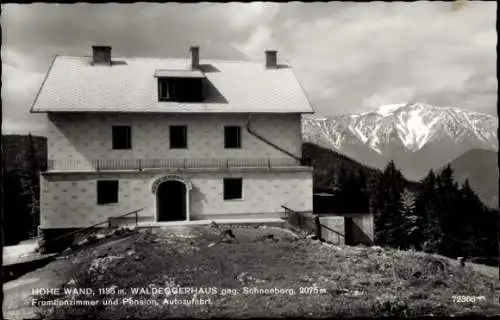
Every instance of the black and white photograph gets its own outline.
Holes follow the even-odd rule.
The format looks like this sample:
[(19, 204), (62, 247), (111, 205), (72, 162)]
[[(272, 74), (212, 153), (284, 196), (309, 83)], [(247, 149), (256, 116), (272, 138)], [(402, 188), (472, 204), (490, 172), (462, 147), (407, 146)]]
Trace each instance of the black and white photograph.
[(326, 2), (72, 3), (2, 3), (0, 20), (2, 31), (1, 151), (2, 319), (333, 318), (500, 316), (500, 236), (496, 1), (453, 1), (373, 2), (339, 1)]

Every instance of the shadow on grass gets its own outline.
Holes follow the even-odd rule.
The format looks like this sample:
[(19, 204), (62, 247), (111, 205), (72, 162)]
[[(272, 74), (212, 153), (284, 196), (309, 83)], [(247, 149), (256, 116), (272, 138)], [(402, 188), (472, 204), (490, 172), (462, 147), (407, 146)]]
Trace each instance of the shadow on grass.
[[(96, 293), (99, 288), (125, 289), (118, 305), (47, 309), (41, 314), (46, 318), (120, 319), (125, 317), (142, 318), (159, 318), (180, 317), (197, 318), (220, 317), (236, 318), (247, 317), (299, 317), (404, 316), (476, 314), (498, 314), (499, 308), (486, 301), (474, 304), (453, 304), (452, 295), (461, 294), (489, 297), (492, 288), (490, 279), (469, 270), (459, 268), (442, 259), (414, 254), (410, 252), (390, 250), (375, 250), (365, 247), (334, 246), (295, 237), (277, 228), (233, 228), (235, 239), (228, 243), (220, 242), (221, 228), (194, 228), (182, 235), (160, 229), (138, 233), (112, 246), (92, 248), (87, 257), (74, 265), (74, 287), (93, 288)], [(216, 289), (199, 293), (153, 294), (152, 288), (173, 288), (178, 287)], [(194, 305), (178, 304), (162, 304), (163, 300), (174, 299), (209, 299), (211, 303)], [(122, 298), (157, 301), (159, 305), (138, 305), (124, 304)], [(149, 292), (133, 295), (130, 290), (134, 288), (150, 288)], [(102, 300), (117, 296), (99, 294), (91, 298)], [(283, 289), (280, 294), (268, 292), (274, 289)], [(268, 293), (250, 291), (267, 289)], [(316, 288), (305, 292), (303, 288)]]

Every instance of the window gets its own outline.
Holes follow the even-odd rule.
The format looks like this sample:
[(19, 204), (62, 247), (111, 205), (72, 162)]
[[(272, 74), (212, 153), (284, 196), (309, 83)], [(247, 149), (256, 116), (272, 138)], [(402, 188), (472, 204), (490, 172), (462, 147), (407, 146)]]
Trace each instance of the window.
[(200, 102), (203, 100), (202, 93), (202, 79), (176, 78), (158, 78), (158, 100), (161, 101), (192, 102)]
[(97, 181), (97, 204), (100, 205), (116, 203), (118, 203), (118, 180), (109, 180), (107, 181)]
[(225, 148), (241, 148), (241, 128), (237, 126), (228, 126), (226, 127), (225, 128), (224, 137)]
[(131, 149), (131, 127), (129, 126), (113, 126), (112, 129), (112, 148), (115, 149)]
[(174, 79), (160, 79), (159, 82), (159, 101), (167, 101), (174, 100), (176, 97), (176, 84)]
[(186, 149), (187, 147), (187, 126), (170, 126), (170, 148), (173, 149)]
[(242, 179), (240, 178), (225, 178), (223, 181), (223, 186), (224, 200), (229, 200), (242, 199)]

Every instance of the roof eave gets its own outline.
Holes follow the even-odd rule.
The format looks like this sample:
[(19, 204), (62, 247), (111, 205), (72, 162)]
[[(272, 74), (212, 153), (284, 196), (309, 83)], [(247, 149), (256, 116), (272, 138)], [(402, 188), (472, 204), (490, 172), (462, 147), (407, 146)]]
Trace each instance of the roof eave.
[(58, 56), (59, 55), (55, 55), (52, 60), (46, 73), (44, 78), (36, 95), (30, 109), (30, 113), (39, 113), (39, 111), (34, 110), (34, 108), (38, 100), (40, 94), (51, 71), (56, 59)]
[(34, 113), (98, 113), (136, 113), (149, 114), (153, 113), (168, 114), (204, 114), (208, 113), (225, 114), (291, 114), (314, 114), (314, 111), (296, 110), (285, 110), (259, 111), (251, 110), (211, 111), (150, 111), (146, 110), (142, 111), (135, 110), (131, 111), (115, 110), (86, 110), (64, 109), (47, 109), (43, 110), (33, 110), (29, 112)]
[(287, 63), (292, 72), (293, 75), (298, 84), (302, 91), (307, 101), (309, 106), (311, 109), (311, 113), (315, 113), (314, 108), (313, 108), (310, 100), (301, 82), (297, 76), (293, 67), (290, 61), (287, 61)]

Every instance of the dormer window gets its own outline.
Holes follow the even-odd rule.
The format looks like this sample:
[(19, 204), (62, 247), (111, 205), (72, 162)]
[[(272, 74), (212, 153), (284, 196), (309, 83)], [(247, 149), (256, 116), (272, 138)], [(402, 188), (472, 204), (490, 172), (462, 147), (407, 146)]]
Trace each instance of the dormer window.
[(161, 101), (190, 102), (201, 102), (203, 98), (202, 91), (202, 82), (205, 77), (199, 70), (156, 70), (155, 75), (158, 80), (158, 100)]
[(159, 100), (162, 101), (170, 101), (175, 100), (176, 96), (175, 87), (175, 80), (173, 79), (159, 79), (159, 89), (158, 87), (159, 93)]

